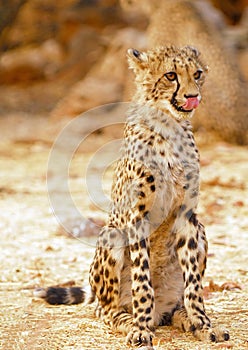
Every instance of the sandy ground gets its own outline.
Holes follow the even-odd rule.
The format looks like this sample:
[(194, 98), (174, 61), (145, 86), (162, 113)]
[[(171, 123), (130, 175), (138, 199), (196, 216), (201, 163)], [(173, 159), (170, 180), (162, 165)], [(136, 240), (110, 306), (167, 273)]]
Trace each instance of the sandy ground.
[[(94, 306), (49, 306), (42, 300), (35, 299), (32, 294), (35, 287), (54, 285), (61, 283), (82, 284), (88, 277), (88, 270), (94, 251), (95, 237), (73, 239), (57, 232), (58, 225), (49, 202), (46, 184), (48, 158), (52, 143), (57, 131), (52, 132), (45, 119), (29, 120), (20, 118), (17, 130), (13, 118), (7, 118), (0, 123), (2, 134), (0, 152), (0, 213), (1, 251), (0, 266), (0, 348), (6, 350), (27, 350), (40, 349), (44, 350), (73, 349), (128, 349), (121, 334), (115, 334), (94, 317)], [(214, 141), (208, 145), (201, 145), (202, 180), (199, 214), (206, 227), (209, 240), (209, 253), (208, 266), (204, 282), (205, 290), (206, 308), (213, 321), (227, 327), (232, 338), (224, 344), (206, 344), (195, 340), (191, 334), (184, 334), (170, 327), (162, 327), (157, 330), (154, 341), (155, 349), (199, 350), (214, 349), (248, 349), (248, 254), (247, 250), (248, 208), (248, 180), (247, 147), (240, 147)], [(72, 166), (70, 177), (70, 186), (75, 202), (78, 203), (84, 216), (105, 217), (106, 213), (102, 212), (91, 200), (81, 181), (93, 152), (92, 145), (78, 153)], [(111, 180), (111, 168), (104, 175), (104, 187), (109, 191)], [(94, 143), (98, 146), (106, 141), (104, 135), (95, 135)], [(46, 126), (46, 137), (38, 138), (39, 132)], [(96, 165), (95, 172), (99, 170)]]

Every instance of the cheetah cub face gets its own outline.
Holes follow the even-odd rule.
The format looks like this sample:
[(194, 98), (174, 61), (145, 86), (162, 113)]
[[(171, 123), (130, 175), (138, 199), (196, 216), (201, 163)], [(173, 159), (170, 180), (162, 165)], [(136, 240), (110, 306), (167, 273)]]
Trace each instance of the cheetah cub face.
[(201, 100), (201, 88), (204, 82), (207, 71), (207, 67), (202, 62), (199, 58), (199, 52), (194, 48), (188, 46), (181, 49), (172, 47), (158, 48), (144, 53), (134, 49), (129, 49), (127, 53), (129, 66), (134, 71), (137, 88), (137, 92), (134, 98), (136, 102), (154, 107), (166, 112), (170, 112), (171, 115), (178, 120), (186, 119), (191, 117), (194, 111), (198, 106)]

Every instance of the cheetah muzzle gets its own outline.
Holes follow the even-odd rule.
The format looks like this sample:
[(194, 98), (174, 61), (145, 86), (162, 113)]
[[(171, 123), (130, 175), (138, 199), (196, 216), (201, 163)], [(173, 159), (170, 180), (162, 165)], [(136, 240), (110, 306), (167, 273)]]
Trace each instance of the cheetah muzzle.
[(198, 339), (216, 342), (230, 339), (228, 332), (223, 327), (213, 326), (205, 311), (202, 282), (206, 266), (207, 256), (207, 241), (204, 227), (200, 222), (196, 214), (199, 194), (199, 156), (189, 121), (201, 100), (201, 89), (207, 73), (207, 68), (200, 58), (198, 51), (191, 47), (163, 47), (145, 52), (129, 49), (127, 55), (130, 68), (134, 71), (137, 90), (130, 107), (124, 133), (122, 155), (116, 166), (112, 189), (112, 202), (107, 225), (100, 231), (94, 258), (90, 268), (89, 288), (50, 288), (37, 290), (35, 294), (54, 304), (91, 303), (97, 298), (96, 315), (115, 330), (127, 334), (127, 342), (134, 346), (151, 346), (155, 328), (160, 325), (172, 325), (184, 331), (191, 331)]

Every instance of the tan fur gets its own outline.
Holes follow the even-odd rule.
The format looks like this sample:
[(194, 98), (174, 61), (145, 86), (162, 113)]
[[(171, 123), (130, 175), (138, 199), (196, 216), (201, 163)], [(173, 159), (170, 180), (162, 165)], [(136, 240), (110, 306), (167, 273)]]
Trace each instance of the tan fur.
[(98, 303), (96, 315), (112, 328), (127, 335), (127, 343), (136, 346), (152, 346), (153, 332), (157, 326), (171, 324), (184, 331), (191, 331), (199, 340), (221, 341), (230, 339), (228, 333), (223, 327), (213, 327), (204, 307), (202, 280), (206, 266), (207, 252), (207, 243), (204, 227), (198, 220), (196, 215), (199, 193), (199, 156), (189, 121), (201, 99), (201, 89), (207, 73), (206, 65), (200, 60), (198, 51), (194, 48), (161, 47), (147, 52), (140, 52), (134, 49), (128, 50), (128, 62), (135, 75), (137, 90), (128, 113), (122, 148), (122, 155), (116, 166), (112, 190), (112, 203), (107, 224), (100, 233), (94, 258), (90, 268), (90, 275), (89, 279), (92, 293), (88, 299), (86, 290), (72, 289), (73, 298), (68, 298), (69, 291), (59, 289), (56, 297), (56, 289), (48, 289), (45, 298), (54, 302), (93, 300), (92, 294), (96, 296)]
[(221, 328), (213, 328), (204, 308), (202, 288), (202, 279), (206, 265), (207, 245), (204, 228), (197, 219), (195, 213), (198, 201), (199, 185), (199, 159), (189, 121), (193, 114), (193, 110), (185, 110), (184, 106), (188, 98), (201, 99), (200, 92), (208, 69), (202, 62), (196, 49), (189, 47), (178, 49), (174, 47), (160, 48), (142, 53), (133, 49), (128, 50), (129, 67), (134, 70), (137, 89), (128, 117), (123, 142), (122, 157), (117, 165), (112, 190), (112, 205), (107, 226), (100, 233), (98, 244), (90, 273), (90, 284), (98, 300), (97, 315), (113, 328), (127, 334), (127, 342), (133, 345), (152, 345), (153, 329), (159, 325), (171, 323), (182, 330), (191, 331), (200, 339), (220, 341), (229, 339), (228, 332)]

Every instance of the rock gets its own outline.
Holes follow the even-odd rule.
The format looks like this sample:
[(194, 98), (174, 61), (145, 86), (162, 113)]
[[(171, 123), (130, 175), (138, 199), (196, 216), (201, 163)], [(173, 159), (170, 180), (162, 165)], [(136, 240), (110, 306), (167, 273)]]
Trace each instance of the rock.
[(85, 78), (74, 85), (69, 92), (67, 96), (60, 101), (51, 114), (53, 118), (69, 117), (73, 117), (87, 110), (100, 105), (113, 102), (121, 101), (122, 99), (124, 85), (128, 71), (126, 61), (126, 52), (127, 48), (132, 47), (143, 48), (146, 44), (146, 40), (143, 33), (131, 28), (119, 30), (111, 41), (105, 55), (96, 63), (88, 73)]
[(3, 54), (0, 59), (0, 84), (9, 84), (19, 82), (25, 82), (52, 77), (63, 64), (64, 55), (61, 46), (55, 40), (51, 39), (46, 41), (38, 47), (24, 47), (9, 51)]

